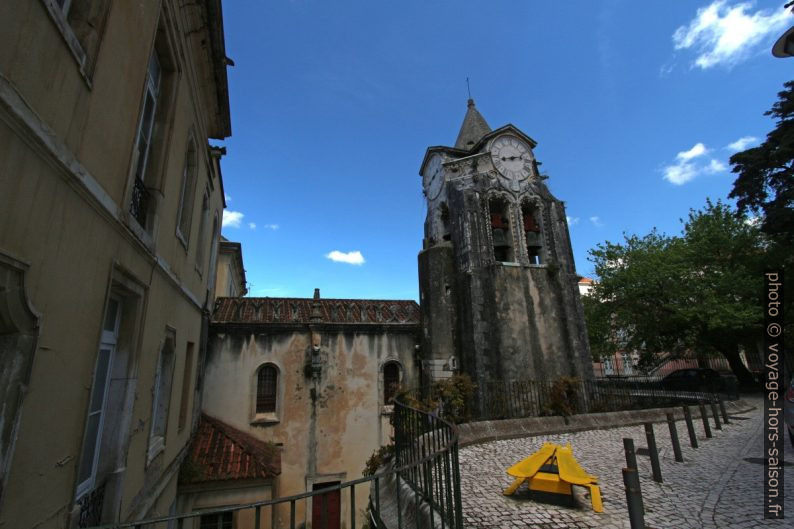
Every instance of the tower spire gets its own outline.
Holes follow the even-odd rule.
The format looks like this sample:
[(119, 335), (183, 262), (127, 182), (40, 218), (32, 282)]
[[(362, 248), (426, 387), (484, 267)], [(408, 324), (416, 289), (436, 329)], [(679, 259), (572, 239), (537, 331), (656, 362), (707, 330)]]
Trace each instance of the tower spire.
[(480, 138), (491, 131), (491, 129), (481, 114), (477, 110), (473, 99), (470, 96), (467, 103), (467, 111), (455, 144), (455, 148), (459, 149), (468, 150), (474, 146)]

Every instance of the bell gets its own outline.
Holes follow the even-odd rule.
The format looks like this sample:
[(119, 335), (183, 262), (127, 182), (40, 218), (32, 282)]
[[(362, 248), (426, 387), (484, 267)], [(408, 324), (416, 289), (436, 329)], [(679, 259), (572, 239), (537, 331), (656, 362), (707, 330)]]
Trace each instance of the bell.
[(541, 246), (540, 237), (539, 233), (534, 231), (525, 231), (526, 239), (526, 243), (528, 247), (537, 247)]
[(494, 228), (492, 231), (493, 241), (494, 247), (504, 247), (509, 246), (506, 234), (506, 230), (499, 228)]

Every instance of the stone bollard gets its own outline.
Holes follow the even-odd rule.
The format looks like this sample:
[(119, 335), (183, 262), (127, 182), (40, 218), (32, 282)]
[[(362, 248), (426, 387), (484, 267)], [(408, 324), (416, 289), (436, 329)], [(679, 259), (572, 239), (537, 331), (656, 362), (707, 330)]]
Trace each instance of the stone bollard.
[(672, 413), (667, 413), (666, 415), (672, 444), (676, 463), (677, 462), (683, 462), (683, 458), (680, 445), (676, 427), (674, 417)]
[(696, 449), (698, 448), (698, 443), (695, 431), (689, 406), (685, 405), (684, 404), (683, 408), (685, 419), (691, 446)]
[(631, 529), (645, 529), (644, 516), (642, 505), (642, 497), (638, 473), (636, 469), (623, 468), (622, 470), (625, 489)]
[(648, 444), (649, 453), (651, 462), (652, 472), (654, 481), (659, 483), (663, 482), (660, 465), (657, 447), (656, 445), (654, 432), (652, 423), (646, 423), (645, 426), (646, 439)]

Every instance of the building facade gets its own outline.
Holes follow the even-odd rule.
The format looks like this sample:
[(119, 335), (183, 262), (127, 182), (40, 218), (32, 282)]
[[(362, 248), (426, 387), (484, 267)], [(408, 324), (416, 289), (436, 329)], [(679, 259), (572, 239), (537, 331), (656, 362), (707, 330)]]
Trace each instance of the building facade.
[[(398, 386), (415, 387), (418, 382), (418, 364), (419, 306), (412, 300), (370, 300), (322, 299), (317, 288), (313, 298), (219, 298), (214, 312), (206, 368), (203, 411), (210, 419), (261, 442), (268, 442), (278, 449), (279, 474), (267, 482), (259, 481), (257, 500), (300, 494), (360, 477), (368, 458), (376, 448), (391, 442), (390, 401)], [(186, 503), (199, 493), (214, 493), (215, 505), (201, 504), (215, 507), (251, 501), (250, 489), (240, 490), (240, 482), (217, 482), (187, 488)], [(350, 498), (340, 496), (338, 491), (322, 501), (328, 502), (330, 527), (348, 527)], [(323, 515), (318, 506), (298, 502), (297, 521), (309, 527)], [(357, 519), (363, 520), (369, 493), (367, 486), (356, 489)], [(289, 504), (276, 514), (276, 525), (289, 523)], [(238, 529), (252, 527), (240, 512), (232, 525)]]
[(0, 527), (65, 528), (167, 514), (175, 507), (177, 474), (199, 411), (203, 343), (214, 295), (215, 261), (224, 199), (219, 149), (208, 146), (208, 139), (230, 136), (226, 63), (220, 0), (128, 2), (104, 0), (34, 0), (0, 3), (0, 295)]
[(440, 146), (428, 148), (420, 169), (427, 206), (423, 249), (419, 255), (420, 302), (422, 309), (424, 371), (429, 378), (443, 378), (460, 369), (484, 387), (487, 380), (552, 379), (562, 376), (593, 377), (591, 360), (563, 202), (551, 195), (540, 172), (533, 152), (536, 142), (512, 124), (492, 131), (470, 98), (464, 121), (454, 147)]

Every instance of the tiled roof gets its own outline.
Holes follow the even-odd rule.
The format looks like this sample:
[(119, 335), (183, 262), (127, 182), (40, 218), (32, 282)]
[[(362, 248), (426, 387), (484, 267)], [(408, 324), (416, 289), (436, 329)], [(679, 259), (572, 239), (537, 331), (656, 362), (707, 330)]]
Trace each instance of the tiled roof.
[(273, 477), (281, 473), (280, 451), (276, 446), (259, 440), (212, 417), (202, 414), (197, 432), (191, 444), (189, 455), (180, 472), (180, 483), (185, 484), (244, 479), (264, 479)]
[[(213, 315), (213, 323), (301, 323), (320, 322), (325, 323), (418, 324), (420, 320), (419, 304), (412, 300), (361, 300), (339, 299), (283, 298), (217, 298)], [(318, 309), (312, 318), (314, 307)]]
[(578, 281), (579, 284), (594, 284), (594, 280), (590, 278), (584, 277), (580, 277)]

